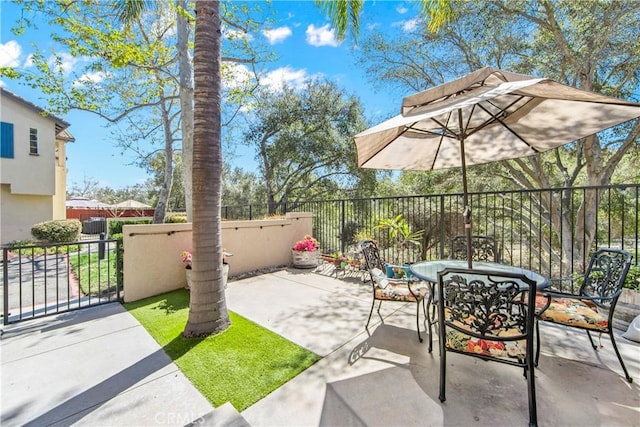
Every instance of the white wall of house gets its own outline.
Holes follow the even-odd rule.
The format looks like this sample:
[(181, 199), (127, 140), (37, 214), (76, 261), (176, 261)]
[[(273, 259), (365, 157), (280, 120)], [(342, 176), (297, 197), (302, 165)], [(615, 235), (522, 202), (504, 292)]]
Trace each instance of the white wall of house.
[[(0, 240), (2, 244), (16, 240), (26, 240), (31, 238), (30, 230), (34, 223), (55, 219), (64, 219), (66, 215), (65, 203), (66, 195), (66, 162), (65, 141), (74, 139), (68, 132), (66, 140), (57, 139), (56, 128), (65, 128), (69, 124), (54, 116), (43, 114), (44, 110), (2, 88), (0, 99), (0, 122), (13, 126), (13, 157), (0, 157), (0, 182), (2, 189), (0, 196)], [(37, 153), (30, 150), (30, 140), (31, 128), (37, 130)]]

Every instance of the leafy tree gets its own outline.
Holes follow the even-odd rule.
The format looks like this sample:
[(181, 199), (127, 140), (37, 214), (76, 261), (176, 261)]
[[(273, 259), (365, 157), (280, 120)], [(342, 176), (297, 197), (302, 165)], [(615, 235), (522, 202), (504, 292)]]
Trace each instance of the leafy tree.
[[(360, 14), (366, 1), (362, 0), (315, 0), (315, 3), (324, 10), (331, 19), (336, 29), (337, 34), (340, 39), (343, 39), (350, 30), (357, 40), (360, 30)], [(454, 11), (449, 0), (421, 0), (421, 10), (422, 16), (428, 18), (428, 27), (430, 31), (437, 31), (454, 17)]]
[(325, 81), (311, 81), (299, 92), (288, 86), (277, 92), (262, 90), (258, 95), (255, 108), (250, 116), (250, 123), (244, 137), (245, 141), (255, 147), (270, 213), (281, 211), (287, 205), (291, 208), (304, 201), (323, 198), (356, 187), (373, 176), (374, 172), (358, 169), (355, 159), (355, 147), (350, 137), (365, 128), (361, 107), (356, 98), (347, 96), (333, 83)]
[[(185, 204), (190, 215), (191, 149), (193, 121), (193, 89), (190, 50), (192, 46), (191, 30), (193, 22), (185, 0), (154, 2), (138, 0), (122, 3), (132, 10), (126, 11), (109, 3), (83, 1), (79, 2), (26, 0), (22, 2), (24, 13), (15, 29), (17, 34), (38, 24), (30, 16), (41, 13), (57, 31), (51, 38), (59, 44), (53, 52), (36, 51), (33, 57), (36, 72), (1, 69), (0, 74), (20, 79), (33, 87), (38, 88), (48, 95), (49, 110), (62, 115), (73, 108), (88, 111), (99, 115), (110, 123), (116, 139), (123, 149), (135, 152), (139, 157), (138, 164), (144, 168), (157, 151), (157, 144), (165, 151), (165, 158), (171, 158), (176, 145), (182, 142), (182, 155), (187, 159), (187, 167), (182, 168)], [(225, 61), (253, 64), (261, 45), (255, 42), (248, 44), (243, 36), (258, 26), (250, 17), (251, 9), (229, 3), (223, 8), (225, 16)], [(233, 116), (244, 96), (254, 85), (251, 75), (246, 72), (244, 80), (227, 73), (234, 83), (225, 92), (229, 121)], [(159, 195), (156, 222), (162, 220), (172, 186), (172, 162), (164, 162), (165, 169)], [(75, 69), (70, 73), (61, 66), (68, 54), (78, 59)], [(127, 26), (114, 25), (119, 19), (126, 19)]]
[(67, 190), (67, 199), (76, 198), (80, 198), (95, 199), (108, 204), (115, 204), (127, 200), (132, 199), (154, 206), (153, 187), (149, 182), (128, 186), (116, 189), (106, 186), (101, 185), (99, 181), (90, 177), (85, 177), (81, 183), (75, 182), (72, 184), (71, 188)]
[[(631, 100), (637, 97), (640, 74), (640, 2), (597, 2), (553, 0), (525, 1), (502, 1), (452, 2), (455, 19), (438, 33), (433, 33), (424, 28), (415, 33), (387, 38), (378, 33), (370, 34), (358, 54), (371, 79), (379, 88), (399, 88), (406, 93), (425, 89), (484, 66), (490, 65), (526, 74), (546, 76), (573, 86)], [(570, 187), (582, 182), (588, 185), (608, 185), (616, 168), (626, 153), (637, 144), (640, 136), (640, 121), (636, 121), (583, 139), (545, 154), (501, 163), (501, 170), (495, 165), (493, 175), (498, 171), (519, 188), (528, 189), (559, 186)], [(573, 252), (575, 259), (586, 260), (595, 235), (596, 191), (588, 193), (583, 202), (577, 209), (571, 209), (570, 200), (561, 193), (540, 202), (540, 208), (548, 215), (566, 253)], [(562, 209), (551, 209), (552, 205), (562, 204)], [(575, 239), (571, 236), (586, 236), (582, 239)]]

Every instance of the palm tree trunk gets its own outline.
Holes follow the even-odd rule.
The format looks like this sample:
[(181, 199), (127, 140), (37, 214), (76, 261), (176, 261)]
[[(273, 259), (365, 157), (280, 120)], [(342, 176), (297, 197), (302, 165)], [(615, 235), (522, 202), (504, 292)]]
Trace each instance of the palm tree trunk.
[(231, 325), (226, 305), (223, 281), (221, 229), (221, 183), (222, 163), (221, 140), (221, 77), (220, 72), (221, 50), (221, 31), (220, 6), (218, 1), (197, 0), (195, 6), (196, 12), (194, 62), (194, 133), (193, 156), (193, 265), (189, 318), (183, 334), (187, 337), (205, 336), (223, 331)]

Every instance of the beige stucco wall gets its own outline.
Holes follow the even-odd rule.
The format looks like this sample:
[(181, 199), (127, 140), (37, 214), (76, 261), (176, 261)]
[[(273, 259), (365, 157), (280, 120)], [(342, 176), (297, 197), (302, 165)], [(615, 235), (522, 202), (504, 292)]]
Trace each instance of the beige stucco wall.
[[(180, 257), (182, 250), (191, 250), (191, 224), (133, 225), (124, 225), (123, 230), (124, 260), (123, 265), (125, 302), (133, 301), (184, 287), (186, 283), (186, 275)], [(234, 255), (229, 259), (230, 269), (229, 275), (233, 276), (263, 268), (291, 264), (291, 248), (295, 242), (312, 233), (312, 213), (291, 213), (280, 219), (272, 219), (249, 221), (223, 221), (222, 226), (222, 240), (224, 249)]]
[[(0, 245), (16, 240), (24, 240), (31, 239), (30, 229), (35, 223), (66, 218), (66, 160), (65, 141), (56, 139), (55, 129), (56, 121), (51, 117), (42, 116), (38, 107), (26, 105), (3, 93), (0, 97), (0, 121), (13, 124), (14, 138), (14, 158), (0, 158), (0, 182), (3, 188), (0, 197), (1, 208), (0, 225)], [(38, 155), (29, 155), (29, 138), (30, 128), (38, 129)]]
[[(0, 183), (9, 184), (11, 193), (16, 194), (41, 195), (53, 196), (56, 190), (55, 185), (55, 124), (51, 119), (47, 118), (27, 107), (14, 101), (9, 96), (3, 96), (1, 100), (1, 121), (14, 124), (14, 159), (8, 159), (4, 158), (0, 159)], [(30, 128), (38, 128), (39, 155), (29, 155), (29, 134)]]
[(55, 147), (55, 192), (52, 203), (53, 207), (53, 220), (66, 219), (66, 180), (67, 176), (66, 159), (66, 145), (64, 141), (57, 140)]
[(52, 219), (52, 200), (51, 196), (44, 196), (13, 194), (9, 192), (9, 185), (3, 184), (0, 187), (0, 243), (4, 244), (10, 242), (18, 240), (28, 240), (32, 239), (31, 232), (31, 228), (34, 224)]

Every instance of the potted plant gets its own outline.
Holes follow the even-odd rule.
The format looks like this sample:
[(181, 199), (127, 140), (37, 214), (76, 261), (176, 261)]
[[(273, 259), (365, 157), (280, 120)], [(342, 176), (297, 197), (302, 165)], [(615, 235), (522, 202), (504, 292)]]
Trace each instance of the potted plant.
[(310, 235), (306, 235), (303, 240), (296, 242), (292, 248), (292, 266), (298, 268), (314, 268), (318, 266), (319, 254), (319, 244), (317, 240)]
[(640, 306), (640, 266), (632, 265), (629, 270), (625, 281), (619, 301), (628, 304), (636, 306)]
[[(187, 283), (185, 287), (186, 289), (190, 289), (191, 280), (192, 262), (192, 252), (186, 250), (181, 252), (181, 258), (184, 265), (185, 263), (185, 268)], [(234, 255), (223, 250), (223, 277), (224, 287), (226, 288), (229, 270), (229, 265), (226, 261), (227, 257)]]

